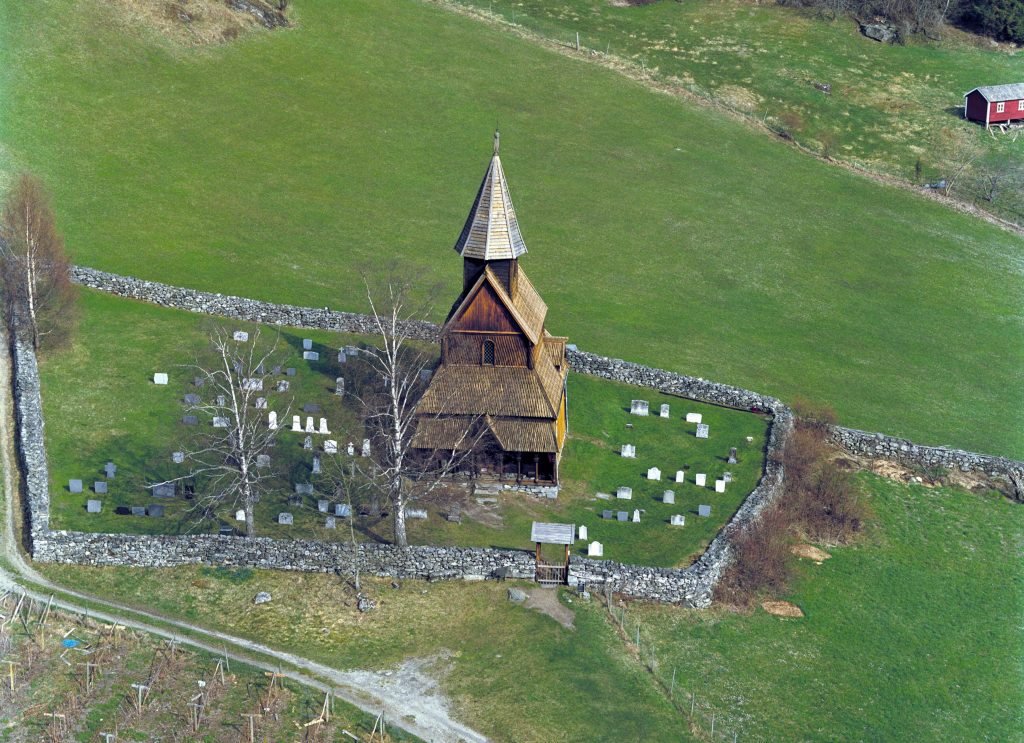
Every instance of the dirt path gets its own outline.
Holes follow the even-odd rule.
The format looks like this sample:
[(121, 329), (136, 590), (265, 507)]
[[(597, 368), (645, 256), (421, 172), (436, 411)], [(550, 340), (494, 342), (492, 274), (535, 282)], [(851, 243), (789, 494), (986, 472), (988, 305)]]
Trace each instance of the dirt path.
[[(24, 559), (15, 541), (14, 510), (16, 483), (12, 442), (12, 410), (9, 353), (0, 353), (0, 463), (3, 469), (3, 528), (0, 537), (0, 553), (11, 570), (0, 564), (0, 590), (17, 590), (44, 602), (54, 593), (53, 605), (62, 609), (140, 630), (268, 671), (284, 670), (285, 675), (306, 686), (331, 693), (365, 711), (375, 715), (384, 710), (386, 719), (401, 721), (401, 727), (426, 741), (485, 743), (486, 737), (451, 718), (446, 701), (436, 691), (436, 683), (425, 676), (412, 686), (378, 684), (367, 687), (359, 683), (359, 672), (344, 672), (326, 665), (252, 641), (126, 606), (56, 585), (37, 573)], [(76, 603), (75, 599), (104, 607), (101, 611)], [(418, 698), (416, 689), (428, 690), (430, 697)], [(413, 719), (405, 718), (406, 714), (415, 714)]]

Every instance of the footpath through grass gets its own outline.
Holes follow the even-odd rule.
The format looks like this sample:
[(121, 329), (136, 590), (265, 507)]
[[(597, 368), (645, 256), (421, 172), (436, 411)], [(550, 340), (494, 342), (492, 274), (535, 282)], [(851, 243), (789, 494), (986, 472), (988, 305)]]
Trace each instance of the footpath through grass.
[(100, 0), (43, 0), (0, 7), (0, 139), (4, 166), (37, 170), (54, 190), (56, 212), (75, 260), (101, 268), (211, 290), (319, 306), (364, 310), (359, 269), (381, 274), (398, 260), (426, 286), (439, 278), (455, 297), (461, 272), (451, 248), (485, 166), (495, 119), (502, 126), (504, 162), (530, 251), (523, 263), (550, 306), (549, 325), (584, 348), (792, 398), (796, 393), (835, 407), (843, 424), (1024, 458), (1024, 430), (1016, 423), (1024, 412), (1021, 239), (897, 189), (886, 188), (808, 158), (723, 116), (645, 89), (612, 72), (555, 54), (443, 9), (407, 0), (295, 0), (293, 30), (250, 33), (229, 44), (197, 49), (177, 46), (118, 16)]

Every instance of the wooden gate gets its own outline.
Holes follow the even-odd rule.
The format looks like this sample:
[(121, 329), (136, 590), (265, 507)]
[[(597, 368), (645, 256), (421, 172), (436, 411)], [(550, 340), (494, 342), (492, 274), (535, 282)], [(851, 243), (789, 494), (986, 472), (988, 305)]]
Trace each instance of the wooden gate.
[(563, 565), (554, 565), (538, 562), (536, 566), (536, 582), (542, 585), (565, 585), (567, 578), (567, 567)]

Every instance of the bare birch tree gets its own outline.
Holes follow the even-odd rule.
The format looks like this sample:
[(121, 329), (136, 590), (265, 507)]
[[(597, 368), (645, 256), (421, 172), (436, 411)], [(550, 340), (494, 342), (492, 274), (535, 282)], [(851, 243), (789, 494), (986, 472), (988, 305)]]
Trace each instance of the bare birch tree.
[(73, 324), (75, 292), (69, 280), (69, 264), (48, 197), (39, 179), (24, 172), (17, 180), (4, 205), (0, 230), (0, 276), (3, 282), (6, 315), (13, 333), (38, 351), (43, 339), (56, 342), (69, 332)]
[[(213, 361), (208, 364), (198, 362), (187, 366), (201, 382), (197, 390), (199, 401), (186, 407), (201, 418), (200, 425), (188, 451), (184, 452), (189, 471), (188, 478), (196, 481), (198, 490), (196, 508), (208, 513), (219, 506), (244, 509), (247, 537), (254, 537), (254, 508), (264, 494), (273, 476), (271, 467), (260, 465), (260, 457), (267, 454), (277, 438), (278, 429), (269, 427), (270, 387), (274, 381), (268, 370), (277, 350), (278, 338), (267, 348), (261, 348), (259, 329), (252, 332), (247, 341), (235, 341), (232, 332), (216, 327), (210, 334)], [(282, 423), (289, 417), (290, 397), (283, 410), (275, 410)], [(267, 410), (256, 405), (260, 398), (267, 400)]]

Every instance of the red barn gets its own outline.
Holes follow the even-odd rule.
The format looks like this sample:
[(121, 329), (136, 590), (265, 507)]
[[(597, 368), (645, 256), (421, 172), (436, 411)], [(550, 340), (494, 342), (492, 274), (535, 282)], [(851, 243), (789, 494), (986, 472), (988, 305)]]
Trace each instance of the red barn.
[(965, 117), (969, 120), (985, 124), (986, 128), (993, 124), (1015, 121), (1024, 121), (1024, 83), (1018, 83), (976, 88), (965, 94)]

